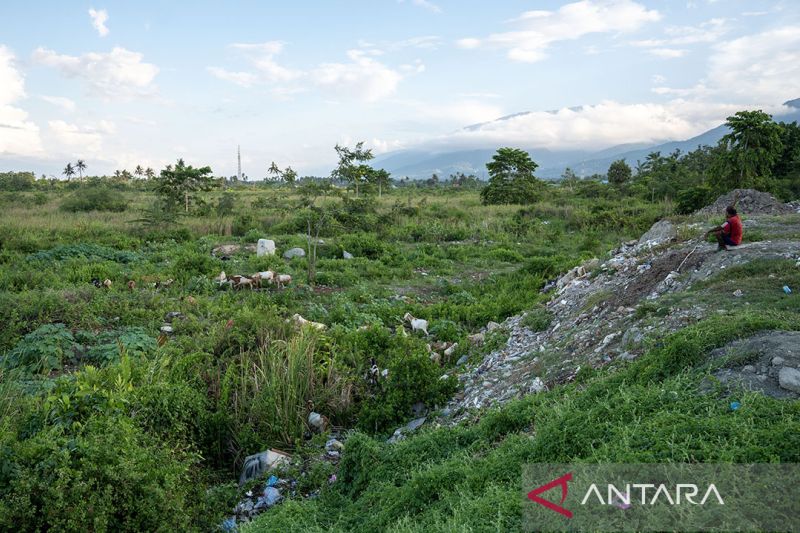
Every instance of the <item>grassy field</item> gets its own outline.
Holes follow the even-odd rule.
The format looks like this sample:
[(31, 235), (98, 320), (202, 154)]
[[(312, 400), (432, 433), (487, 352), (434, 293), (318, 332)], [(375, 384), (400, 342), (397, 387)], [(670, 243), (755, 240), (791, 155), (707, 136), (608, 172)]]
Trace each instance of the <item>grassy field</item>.
[[(311, 211), (295, 189), (242, 187), (206, 195), (206, 206), (172, 224), (146, 225), (141, 221), (153, 195), (123, 186), (113, 192), (128, 207), (122, 212), (70, 212), (60, 209), (68, 195), (83, 194), (75, 189), (0, 195), (0, 458), (0, 529), (133, 530), (214, 529), (236, 504), (238, 475), (244, 456), (274, 447), (299, 455), (313, 452), (321, 436), (307, 441), (306, 417), (311, 408), (327, 416), (334, 425), (358, 430), (348, 441), (337, 483), (314, 500), (290, 501), (255, 522), (256, 530), (501, 530), (518, 528), (519, 465), (525, 461), (608, 460), (797, 460), (798, 406), (754, 397), (734, 418), (710, 398), (698, 400), (693, 391), (698, 378), (682, 370), (688, 360), (731, 337), (731, 327), (798, 329), (795, 309), (745, 314), (738, 327), (713, 319), (677, 335), (620, 375), (586, 375), (580, 383), (489, 412), (477, 425), (430, 431), (391, 447), (381, 441), (410, 417), (415, 402), (442, 406), (457, 388), (455, 378), (440, 379), (467, 350), (466, 336), (492, 322), (538, 307), (545, 298), (539, 291), (547, 279), (642, 233), (672, 207), (608, 194), (592, 198), (551, 186), (542, 201), (528, 206), (481, 206), (477, 191), (450, 189), (396, 189), (380, 198), (355, 201), (336, 196), (318, 197), (315, 202), (337, 213), (321, 230), (315, 284), (309, 284), (307, 258), (283, 259), (279, 252), (307, 244), (306, 230)], [(289, 287), (234, 291), (212, 281), (221, 272), (245, 275), (268, 269), (293, 276)], [(460, 343), (450, 361), (431, 362), (422, 336), (401, 334), (403, 314), (427, 319), (432, 340)], [(280, 255), (263, 258), (244, 248), (224, 260), (210, 253), (220, 244), (254, 245), (258, 238), (274, 239)], [(300, 493), (317, 491), (331, 472), (322, 465), (305, 473)], [(296, 313), (328, 326), (324, 332), (297, 329), (287, 319)], [(376, 387), (363, 378), (373, 362), (391, 376)], [(533, 312), (531, 324), (545, 328), (547, 317)], [(96, 287), (91, 280), (111, 280), (111, 288)], [(175, 331), (159, 334), (166, 321)]]

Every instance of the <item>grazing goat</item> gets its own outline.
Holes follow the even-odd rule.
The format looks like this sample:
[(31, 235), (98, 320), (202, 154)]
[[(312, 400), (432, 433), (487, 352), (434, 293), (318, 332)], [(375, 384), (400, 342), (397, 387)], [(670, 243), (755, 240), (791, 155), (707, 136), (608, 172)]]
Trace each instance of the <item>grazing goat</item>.
[(275, 280), (279, 288), (283, 288), (286, 285), (290, 284), (292, 280), (292, 279), (291, 275), (285, 274), (278, 274), (275, 278)]
[(227, 277), (225, 271), (221, 271), (220, 275), (213, 279), (217, 282), (217, 283), (221, 285), (225, 283), (227, 281)]
[(253, 280), (244, 276), (235, 275), (231, 277), (233, 288), (240, 289), (245, 286), (249, 287), (252, 291), (253, 287)]
[(311, 321), (306, 319), (299, 314), (295, 314), (291, 317), (295, 324), (301, 327), (306, 326), (306, 325), (314, 328), (318, 330), (322, 330), (326, 329), (327, 325), (320, 323)]
[(102, 285), (107, 289), (108, 289), (111, 287), (112, 283), (113, 282), (109, 279), (107, 278), (103, 281)]
[(136, 283), (134, 280), (130, 280), (129, 282), (128, 280), (127, 286), (129, 290), (129, 291), (133, 291), (136, 287)]
[(423, 319), (418, 319), (412, 316), (410, 313), (406, 313), (403, 318), (406, 321), (410, 323), (413, 332), (418, 331), (422, 331), (427, 337), (428, 333), (427, 329), (428, 327), (428, 321)]

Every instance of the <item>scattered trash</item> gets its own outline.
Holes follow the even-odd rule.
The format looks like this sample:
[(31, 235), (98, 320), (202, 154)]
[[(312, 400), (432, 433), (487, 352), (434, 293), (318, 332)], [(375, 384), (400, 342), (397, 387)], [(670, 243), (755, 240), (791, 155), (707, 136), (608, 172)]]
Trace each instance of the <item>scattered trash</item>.
[(235, 517), (229, 517), (223, 521), (220, 527), (223, 531), (228, 532), (234, 532), (237, 530), (236, 521)]
[(336, 474), (331, 474), (331, 475), (328, 479), (328, 483), (331, 484), (335, 483), (337, 479), (337, 478)]
[(784, 293), (787, 294), (787, 295), (792, 293), (792, 292), (791, 288), (787, 285), (784, 285), (783, 288)]
[(247, 481), (258, 477), (263, 473), (277, 467), (287, 465), (290, 461), (290, 456), (284, 453), (274, 450), (269, 450), (249, 456), (245, 459), (242, 473), (240, 477), (239, 484), (241, 486)]
[(740, 289), (738, 289), (732, 294), (736, 297), (742, 297), (743, 295), (743, 291)]
[(265, 488), (263, 497), (259, 498), (258, 502), (256, 504), (256, 509), (264, 506), (271, 507), (280, 501), (282, 498), (280, 491), (276, 488), (269, 486)]
[(274, 487), (278, 484), (279, 480), (276, 476), (272, 475), (268, 478), (266, 486), (269, 487)]
[(320, 414), (315, 412), (311, 412), (308, 417), (308, 421), (309, 425), (319, 431), (324, 431), (326, 424), (325, 418)]
[(730, 409), (734, 411), (739, 409), (741, 405), (740, 402), (735, 401), (730, 403)]

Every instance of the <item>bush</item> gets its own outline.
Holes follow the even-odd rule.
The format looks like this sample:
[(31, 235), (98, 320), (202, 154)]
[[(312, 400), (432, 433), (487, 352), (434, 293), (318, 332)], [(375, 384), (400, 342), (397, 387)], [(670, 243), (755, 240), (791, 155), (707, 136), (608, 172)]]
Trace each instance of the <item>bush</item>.
[(64, 324), (46, 324), (29, 333), (6, 355), (2, 359), (2, 367), (10, 369), (19, 368), (28, 372), (46, 374), (53, 370), (61, 369), (65, 360), (71, 357), (71, 349), (76, 344), (73, 336), (66, 328)]
[(711, 188), (707, 186), (695, 186), (683, 190), (678, 193), (676, 209), (679, 214), (689, 214), (707, 205), (713, 200), (713, 196)]
[(550, 326), (553, 318), (552, 314), (543, 306), (540, 306), (528, 311), (521, 323), (524, 326), (535, 332), (544, 331)]
[(86, 187), (76, 191), (65, 199), (61, 204), (60, 209), (70, 212), (79, 212), (100, 211), (121, 212), (126, 210), (128, 203), (118, 191), (114, 191), (106, 187)]

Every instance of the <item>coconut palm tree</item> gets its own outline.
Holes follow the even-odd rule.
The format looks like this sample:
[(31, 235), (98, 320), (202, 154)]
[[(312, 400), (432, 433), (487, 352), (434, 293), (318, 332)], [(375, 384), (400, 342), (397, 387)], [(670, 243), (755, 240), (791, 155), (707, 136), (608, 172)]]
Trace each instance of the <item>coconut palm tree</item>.
[(281, 171), (274, 161), (273, 161), (267, 171), (267, 173), (273, 176), (273, 180), (274, 180), (279, 176), (281, 175)]
[(142, 165), (137, 165), (134, 171), (134, 173), (137, 177), (141, 178), (144, 174), (144, 169), (140, 166)]
[(86, 169), (86, 165), (84, 161), (85, 160), (80, 159), (76, 162), (75, 169), (79, 172), (79, 177), (82, 181), (82, 172)]
[(153, 169), (149, 167), (145, 170), (145, 175), (147, 178), (148, 179), (152, 179), (155, 177), (155, 173)]
[(66, 176), (68, 181), (72, 178), (71, 177), (75, 174), (75, 171), (71, 163), (68, 163), (67, 165), (62, 172), (62, 174)]

